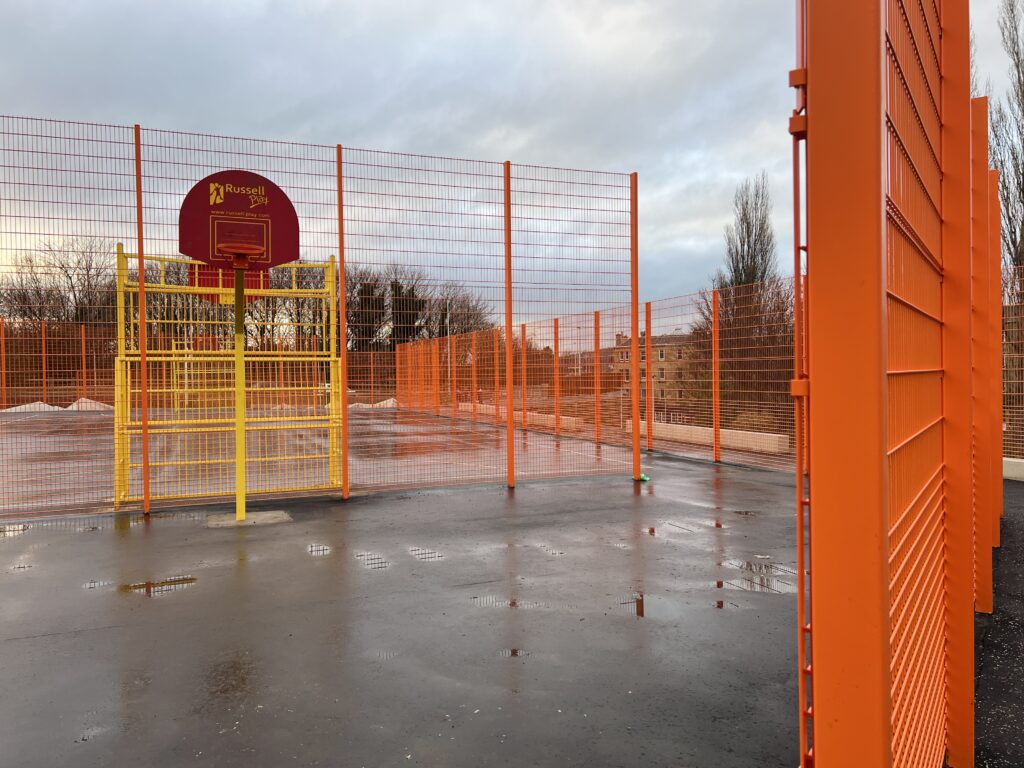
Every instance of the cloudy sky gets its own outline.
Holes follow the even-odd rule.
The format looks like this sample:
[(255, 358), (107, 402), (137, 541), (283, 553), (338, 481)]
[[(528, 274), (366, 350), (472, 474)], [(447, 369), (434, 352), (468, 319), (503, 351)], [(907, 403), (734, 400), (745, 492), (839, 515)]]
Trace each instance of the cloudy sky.
[[(0, 110), (6, 114), (83, 120), (365, 147), (640, 173), (641, 290), (645, 299), (677, 295), (705, 287), (723, 255), (723, 226), (730, 220), (732, 195), (737, 183), (763, 169), (768, 173), (775, 196), (780, 265), (785, 272), (790, 259), (790, 141), (785, 127), (793, 99), (785, 78), (793, 63), (794, 0), (275, 0), (239, 0), (151, 2), (140, 0), (0, 0)], [(1007, 78), (996, 25), (998, 0), (972, 0), (980, 76), (1001, 94)]]

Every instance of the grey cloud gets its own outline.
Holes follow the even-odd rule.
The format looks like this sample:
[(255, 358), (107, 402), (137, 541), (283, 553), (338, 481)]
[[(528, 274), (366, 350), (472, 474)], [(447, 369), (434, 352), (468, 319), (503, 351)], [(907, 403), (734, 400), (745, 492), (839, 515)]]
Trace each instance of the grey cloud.
[[(262, 2), (240, 0), (157, 2), (118, 0), (38, 3), (31, 0), (5, 0), (0, 38), (0, 99), (7, 113), (120, 123), (140, 122), (148, 126), (544, 164), (639, 172), (641, 183), (641, 286), (646, 298), (678, 294), (703, 288), (720, 261), (733, 191), (737, 182), (765, 168), (774, 191), (782, 270), (790, 263), (790, 144), (785, 125), (793, 100), (785, 80), (793, 59), (793, 0), (523, 0), (504, 2), (417, 0)], [(994, 11), (979, 7), (978, 39), (987, 68), (999, 59), (987, 53), (994, 35)]]

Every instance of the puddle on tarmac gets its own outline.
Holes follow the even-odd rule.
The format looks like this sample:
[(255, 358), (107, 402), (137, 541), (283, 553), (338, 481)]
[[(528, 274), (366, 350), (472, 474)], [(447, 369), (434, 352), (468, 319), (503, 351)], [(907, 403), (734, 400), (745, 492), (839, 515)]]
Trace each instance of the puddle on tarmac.
[(110, 581), (102, 581), (90, 580), (82, 585), (82, 589), (93, 590), (106, 590), (111, 588), (115, 585)]
[(530, 655), (528, 651), (518, 648), (504, 648), (499, 651), (499, 656), (506, 658), (524, 658)]
[(209, 667), (206, 672), (207, 695), (211, 701), (218, 700), (223, 702), (232, 703), (246, 696), (250, 691), (256, 670), (256, 665), (247, 652), (236, 652), (232, 657), (216, 663)]
[(118, 590), (124, 593), (136, 593), (143, 594), (148, 597), (155, 597), (173, 592), (185, 590), (193, 586), (197, 581), (196, 577), (184, 575), (158, 581), (148, 581), (121, 585)]
[(417, 547), (409, 547), (409, 553), (418, 560), (426, 562), (431, 562), (440, 560), (444, 558), (444, 555), (436, 551)]
[(381, 648), (367, 653), (367, 656), (377, 661), (384, 662), (390, 661), (400, 656), (401, 652), (397, 650)]
[(367, 552), (362, 552), (354, 554), (364, 567), (373, 570), (380, 570), (388, 568), (391, 564), (383, 556), (377, 553)]
[(737, 515), (750, 517), (752, 516), (756, 516), (760, 513), (750, 510), (738, 510), (734, 509), (729, 511)]
[(0, 526), (0, 540), (7, 538), (12, 538), (28, 531), (30, 527), (26, 524), (13, 524)]
[(34, 567), (32, 564), (23, 562), (17, 562), (12, 566), (10, 570), (16, 572), (21, 572), (25, 571)]
[(330, 554), (332, 550), (329, 545), (319, 544), (309, 544), (307, 548), (308, 554), (315, 557), (322, 557)]

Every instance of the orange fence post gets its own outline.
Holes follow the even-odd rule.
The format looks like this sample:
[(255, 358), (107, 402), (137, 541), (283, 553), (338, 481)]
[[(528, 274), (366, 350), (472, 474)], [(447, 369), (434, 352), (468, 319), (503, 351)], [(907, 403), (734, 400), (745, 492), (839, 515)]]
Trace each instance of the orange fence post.
[(42, 401), (46, 404), (48, 400), (47, 387), (47, 325), (45, 319), (41, 321), (41, 371)]
[(137, 256), (139, 373), (140, 395), (141, 443), (143, 508), (145, 514), (149, 514), (151, 505), (150, 492), (149, 439), (149, 406), (147, 358), (147, 323), (146, 282), (144, 248), (144, 228), (142, 182), (141, 126), (134, 124), (134, 150)]
[(554, 399), (554, 429), (556, 437), (560, 435), (560, 370), (559, 333), (559, 322), (558, 318), (554, 318), (553, 323), (553, 377)]
[(477, 418), (478, 384), (477, 379), (477, 331), (471, 333), (471, 382), (470, 382), (472, 394), (472, 417), (475, 422)]
[(448, 340), (449, 384), (451, 396), (451, 410), (453, 419), (458, 417), (457, 377), (456, 355), (457, 345), (456, 337), (449, 335)]
[(599, 311), (594, 311), (594, 375), (593, 379), (594, 393), (595, 435), (595, 444), (601, 443), (601, 372), (600, 347), (601, 343), (600, 332), (600, 315)]
[[(884, 117), (883, 31), (885, 18), (882, 0), (852, 3), (819, 4), (808, 18), (808, 60), (815, 62), (808, 89), (813, 98), (814, 132), (807, 142), (808, 248), (815, 297), (809, 308), (814, 347), (810, 359), (811, 398), (811, 506), (818, 514), (811, 529), (813, 708), (813, 764), (822, 766), (849, 765), (855, 760), (881, 768), (891, 765), (891, 673), (889, 602), (889, 490), (885, 468), (887, 403), (885, 325), (885, 239), (883, 151)], [(848, 567), (852, 555), (862, 576), (856, 589), (850, 589)], [(850, 330), (850, 317), (859, 318), (856, 333)]]
[(0, 409), (5, 409), (8, 407), (7, 393), (7, 370), (6, 347), (6, 330), (4, 317), (0, 316)]
[[(633, 479), (638, 482), (641, 478), (640, 441), (639, 376), (639, 306), (638, 243), (638, 175), (634, 171), (630, 176), (630, 231), (631, 265), (630, 320), (630, 384)], [(557, 349), (557, 331), (556, 333), (556, 351)]]
[(720, 406), (720, 341), (719, 290), (715, 289), (712, 294), (712, 394), (713, 416), (713, 457), (715, 462), (719, 462), (721, 458), (721, 429)]
[(645, 362), (645, 381), (646, 429), (647, 451), (653, 450), (653, 430), (654, 412), (653, 389), (653, 379), (651, 375), (652, 347), (652, 307), (651, 302), (645, 302), (645, 348), (644, 352)]
[(504, 246), (505, 268), (505, 351), (506, 421), (507, 481), (508, 488), (515, 488), (514, 422), (513, 379), (513, 367), (514, 363), (512, 339), (513, 329), (512, 286), (512, 225), (511, 202), (511, 162), (504, 161)]
[(80, 324), (81, 348), (81, 360), (82, 382), (82, 397), (86, 399), (88, 395), (87, 372), (86, 332), (84, 324)]
[(521, 324), (521, 391), (521, 407), (522, 411), (521, 422), (521, 427), (526, 428), (528, 423), (527, 410), (527, 350), (526, 323)]
[(1000, 523), (1003, 513), (1003, 436), (1002, 427), (1004, 419), (1003, 403), (1002, 298), (1001, 247), (1001, 213), (999, 195), (999, 172), (992, 169), (989, 173), (989, 261), (990, 277), (989, 286), (990, 338), (994, 340), (990, 352), (992, 361), (988, 395), (994, 407), (993, 420), (991, 482), (994, 495), (991, 521), (993, 546), (1000, 546)]
[(955, 768), (974, 764), (974, 619), (971, 404), (971, 297), (970, 270), (971, 222), (970, 49), (969, 0), (948, 0), (942, 4), (941, 79), (940, 83), (942, 168), (941, 224), (942, 270), (942, 380), (943, 414), (942, 436), (945, 470), (946, 530), (945, 553), (945, 638), (947, 742), (949, 764)]
[(500, 414), (500, 376), (499, 372), (500, 366), (499, 345), (500, 339), (500, 331), (496, 327), (493, 332), (493, 373), (494, 395), (494, 415), (496, 424), (500, 424), (501, 419)]
[(440, 358), (439, 339), (435, 338), (430, 341), (431, 379), (431, 403), (436, 415), (440, 416)]
[(375, 397), (375, 380), (374, 357), (374, 353), (371, 349), (369, 353), (369, 376), (370, 402), (372, 403), (376, 402)]
[[(349, 457), (349, 431), (348, 392), (349, 386), (347, 321), (346, 302), (346, 270), (343, 165), (343, 148), (341, 144), (336, 144), (336, 196), (338, 244), (338, 273), (337, 277), (338, 289), (337, 293), (339, 330), (338, 331), (340, 382), (342, 495), (343, 501), (350, 497)], [(330, 351), (335, 354), (335, 350)]]
[(972, 216), (971, 231), (972, 247), (971, 251), (972, 357), (973, 423), (975, 446), (973, 525), (975, 540), (975, 611), (991, 614), (993, 606), (992, 531), (990, 512), (995, 490), (991, 485), (993, 457), (989, 453), (992, 443), (994, 405), (985, 395), (985, 384), (993, 375), (991, 368), (989, 306), (989, 260), (988, 256), (989, 238), (988, 99), (980, 96), (971, 100), (971, 204)]

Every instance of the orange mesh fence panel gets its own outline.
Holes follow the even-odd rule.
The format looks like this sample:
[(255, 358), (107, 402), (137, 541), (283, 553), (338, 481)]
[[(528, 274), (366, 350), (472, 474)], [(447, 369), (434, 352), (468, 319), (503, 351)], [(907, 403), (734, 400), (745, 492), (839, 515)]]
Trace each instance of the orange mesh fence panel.
[(1003, 424), (1003, 452), (1005, 457), (1024, 461), (1024, 269), (1010, 267), (1003, 270)]
[(113, 496), (113, 372), (116, 353), (116, 280), (114, 272), (114, 243), (131, 239), (135, 226), (132, 133), (131, 127), (0, 117), (0, 301), (3, 398), (0, 414), (0, 513), (56, 512), (74, 507), (108, 508)]

